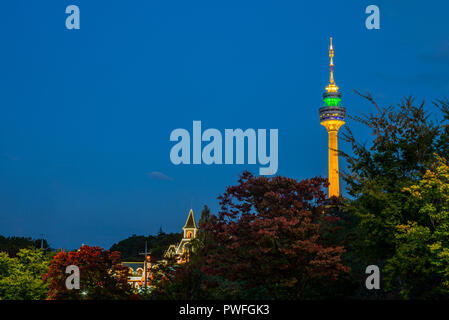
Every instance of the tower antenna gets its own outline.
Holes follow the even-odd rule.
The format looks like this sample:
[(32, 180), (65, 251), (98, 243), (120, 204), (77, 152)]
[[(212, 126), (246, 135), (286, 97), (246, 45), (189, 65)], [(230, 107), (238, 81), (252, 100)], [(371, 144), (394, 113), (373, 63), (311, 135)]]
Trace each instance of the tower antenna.
[(330, 56), (330, 81), (329, 86), (326, 87), (326, 91), (329, 92), (338, 92), (338, 86), (336, 86), (334, 79), (334, 63), (333, 59), (334, 57), (334, 50), (332, 41), (332, 37), (330, 37), (329, 58)]

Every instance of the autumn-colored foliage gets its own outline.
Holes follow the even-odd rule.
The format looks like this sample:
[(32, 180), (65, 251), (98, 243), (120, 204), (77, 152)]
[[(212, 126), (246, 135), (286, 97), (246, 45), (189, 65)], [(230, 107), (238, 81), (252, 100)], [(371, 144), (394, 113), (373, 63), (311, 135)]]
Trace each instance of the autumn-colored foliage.
[[(52, 261), (48, 272), (43, 277), (44, 281), (49, 283), (49, 290), (48, 295), (49, 299), (125, 299), (133, 297), (131, 287), (127, 284), (128, 268), (121, 265), (120, 256), (119, 251), (111, 252), (98, 247), (91, 247), (84, 244), (79, 250), (67, 252), (62, 251), (55, 256)], [(66, 280), (69, 275), (65, 273), (66, 269), (70, 265), (74, 265), (79, 267), (80, 273), (80, 290), (66, 288)]]
[(345, 251), (342, 246), (327, 245), (321, 236), (323, 224), (337, 220), (327, 213), (325, 195), (321, 188), (328, 183), (324, 178), (315, 178), (299, 181), (284, 177), (256, 177), (246, 171), (241, 175), (238, 185), (229, 187), (220, 199), (221, 209), (217, 217), (204, 224), (204, 232), (208, 233), (212, 239), (203, 249), (206, 254), (206, 262), (202, 270), (209, 276), (220, 278), (229, 290), (245, 292), (244, 294), (231, 293), (233, 297), (252, 298), (304, 298), (305, 294), (309, 293), (314, 282), (328, 283), (338, 278), (340, 274), (348, 272), (348, 268), (341, 263), (341, 256)]

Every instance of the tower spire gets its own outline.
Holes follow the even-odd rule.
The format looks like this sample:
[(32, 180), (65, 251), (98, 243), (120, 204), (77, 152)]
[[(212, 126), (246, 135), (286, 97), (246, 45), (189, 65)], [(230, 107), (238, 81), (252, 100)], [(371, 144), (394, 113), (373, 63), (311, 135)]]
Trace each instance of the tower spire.
[(332, 41), (332, 36), (330, 39), (329, 55), (330, 59), (330, 82), (326, 89), (327, 92), (338, 92), (338, 86), (336, 86), (334, 79), (334, 61), (333, 63), (334, 51)]

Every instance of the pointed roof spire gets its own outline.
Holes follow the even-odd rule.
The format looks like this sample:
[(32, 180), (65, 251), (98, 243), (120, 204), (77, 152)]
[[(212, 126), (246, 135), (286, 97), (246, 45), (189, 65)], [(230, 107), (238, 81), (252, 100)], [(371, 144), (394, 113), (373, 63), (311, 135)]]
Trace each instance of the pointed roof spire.
[(188, 228), (197, 228), (194, 217), (192, 208), (191, 210), (190, 208), (189, 214), (185, 225), (183, 228), (183, 229)]
[(329, 92), (338, 92), (338, 86), (336, 86), (334, 79), (333, 71), (334, 64), (333, 59), (334, 55), (334, 51), (332, 41), (332, 36), (330, 39), (329, 55), (330, 59), (330, 84), (326, 87), (326, 91)]

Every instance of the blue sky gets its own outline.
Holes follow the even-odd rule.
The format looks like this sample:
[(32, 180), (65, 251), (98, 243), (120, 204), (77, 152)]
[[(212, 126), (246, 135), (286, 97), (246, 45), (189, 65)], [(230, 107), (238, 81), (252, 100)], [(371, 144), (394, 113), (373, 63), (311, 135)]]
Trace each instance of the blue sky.
[[(351, 90), (370, 91), (378, 103), (389, 105), (410, 94), (429, 102), (449, 95), (449, 3), (445, 1), (332, 1), (197, 1), (126, 1), (122, 0), (24, 1), (4, 1), (0, 15), (0, 30), (2, 45), (0, 52), (0, 234), (39, 237), (43, 233), (53, 247), (78, 248), (82, 243), (107, 247), (132, 234), (153, 234), (162, 226), (165, 231), (179, 232), (192, 206), (197, 217), (203, 205), (207, 203), (215, 213), (218, 208), (217, 196), (224, 192), (226, 186), (235, 184), (239, 173), (246, 168), (257, 174), (259, 165), (207, 166), (174, 166), (170, 161), (170, 132), (178, 127), (192, 131), (192, 120), (201, 120), (204, 129), (247, 128), (279, 129), (279, 174), (299, 179), (327, 174), (327, 132), (319, 123), (318, 108), (322, 106), (322, 94), (329, 77), (328, 56), (329, 36), (334, 37), (335, 59), (335, 79), (343, 95), (342, 103), (352, 115), (371, 110), (369, 105)], [(81, 13), (81, 30), (65, 29), (65, 7), (71, 4), (79, 5)], [(381, 30), (365, 29), (365, 8), (371, 4), (379, 5), (381, 15)], [(369, 133), (349, 120), (348, 124), (362, 141), (369, 139)], [(348, 146), (340, 142), (341, 149), (348, 152)]]

